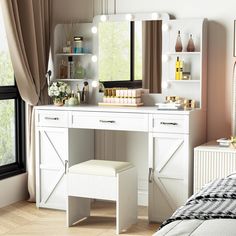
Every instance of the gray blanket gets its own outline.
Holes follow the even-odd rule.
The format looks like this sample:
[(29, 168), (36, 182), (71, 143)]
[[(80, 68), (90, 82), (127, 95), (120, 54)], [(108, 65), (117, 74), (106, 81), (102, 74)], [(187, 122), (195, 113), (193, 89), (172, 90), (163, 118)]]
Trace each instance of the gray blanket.
[(172, 222), (177, 220), (196, 219), (202, 220), (213, 219), (236, 219), (236, 178), (227, 178), (223, 179), (218, 179), (204, 186), (199, 192), (195, 194), (187, 201), (185, 205), (176, 210), (173, 215), (160, 226), (160, 228)]

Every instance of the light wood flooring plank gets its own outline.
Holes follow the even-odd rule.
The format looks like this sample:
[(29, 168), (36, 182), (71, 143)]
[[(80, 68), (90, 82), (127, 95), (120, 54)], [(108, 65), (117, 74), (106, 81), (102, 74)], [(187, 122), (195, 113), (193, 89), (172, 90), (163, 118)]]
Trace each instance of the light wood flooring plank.
[[(96, 201), (92, 206), (91, 217), (78, 223), (72, 227), (68, 228), (65, 226), (66, 220), (66, 215), (64, 211), (60, 211), (45, 209), (37, 209), (34, 203), (24, 202), (19, 202), (0, 209), (0, 236), (43, 236), (41, 235), (50, 236), (88, 236), (115, 236), (115, 204), (110, 202), (104, 202)], [(157, 224), (149, 224), (147, 220), (147, 207), (139, 207), (139, 214), (138, 223), (134, 225), (126, 232), (122, 233), (123, 236), (130, 235), (136, 236), (141, 235), (149, 236), (153, 234), (157, 229), (159, 225)]]

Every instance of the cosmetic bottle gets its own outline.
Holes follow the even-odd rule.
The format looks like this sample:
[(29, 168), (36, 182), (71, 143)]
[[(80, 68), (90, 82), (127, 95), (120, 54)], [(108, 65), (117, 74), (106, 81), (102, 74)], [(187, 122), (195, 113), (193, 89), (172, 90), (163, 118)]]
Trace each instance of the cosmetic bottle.
[(183, 78), (184, 65), (184, 61), (182, 60), (180, 60), (179, 63), (179, 80), (182, 80)]
[(76, 79), (84, 79), (85, 75), (85, 71), (84, 67), (79, 63), (81, 62), (77, 62), (75, 67), (74, 76)]
[(182, 52), (183, 48), (180, 34), (180, 31), (178, 31), (178, 33), (175, 46), (175, 51), (178, 52)]
[(187, 52), (194, 52), (195, 50), (195, 46), (192, 38), (192, 34), (190, 34), (190, 36), (187, 47)]
[(67, 66), (65, 61), (63, 60), (62, 60), (59, 67), (59, 78), (62, 79), (66, 79), (67, 77), (67, 72), (68, 74), (67, 70)]
[(74, 57), (70, 56), (68, 58), (68, 78), (70, 79), (74, 78), (74, 63), (73, 58)]
[(178, 56), (177, 58), (175, 68), (175, 80), (180, 80), (180, 61)]

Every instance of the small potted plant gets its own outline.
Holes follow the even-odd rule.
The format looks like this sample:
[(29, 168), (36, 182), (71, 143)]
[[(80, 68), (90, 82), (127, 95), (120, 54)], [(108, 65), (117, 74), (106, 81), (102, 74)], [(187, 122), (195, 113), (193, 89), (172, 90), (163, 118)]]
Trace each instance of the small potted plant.
[(49, 86), (48, 90), (48, 94), (51, 98), (52, 97), (54, 105), (58, 106), (62, 106), (65, 98), (69, 96), (71, 94), (71, 90), (69, 85), (64, 82), (54, 82)]

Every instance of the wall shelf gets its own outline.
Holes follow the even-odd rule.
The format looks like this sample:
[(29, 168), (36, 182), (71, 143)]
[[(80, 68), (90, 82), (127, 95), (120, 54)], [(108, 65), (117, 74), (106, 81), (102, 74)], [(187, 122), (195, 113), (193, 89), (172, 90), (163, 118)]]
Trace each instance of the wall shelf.
[(90, 56), (93, 54), (91, 53), (56, 53), (56, 56)]
[(200, 80), (176, 80), (172, 79), (174, 80), (167, 80), (167, 82), (174, 83), (200, 83)]
[(67, 82), (82, 82), (90, 80), (88, 78), (80, 79), (67, 79), (69, 78), (63, 79), (56, 78), (51, 81), (58, 82), (56, 81)]
[(201, 55), (201, 52), (169, 52), (167, 53), (166, 54), (166, 55), (171, 56), (195, 56), (193, 55), (197, 56)]

